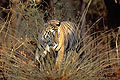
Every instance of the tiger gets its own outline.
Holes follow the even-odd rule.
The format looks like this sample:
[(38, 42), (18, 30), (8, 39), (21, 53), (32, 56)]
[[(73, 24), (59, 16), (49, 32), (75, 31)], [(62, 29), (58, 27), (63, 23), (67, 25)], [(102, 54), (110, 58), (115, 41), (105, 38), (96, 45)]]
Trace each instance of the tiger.
[(50, 52), (50, 48), (51, 49), (58, 52), (58, 54), (55, 64), (57, 69), (59, 69), (62, 63), (63, 57), (64, 57), (64, 53), (72, 49), (74, 50), (76, 46), (77, 40), (77, 33), (76, 28), (77, 30), (76, 24), (69, 21), (62, 21), (62, 22), (58, 20), (50, 20), (49, 22), (44, 24), (45, 28), (45, 29), (40, 35), (39, 33), (38, 40), (39, 40), (37, 52), (35, 57), (37, 61), (38, 59), (39, 61), (39, 56), (40, 56), (38, 52), (38, 48), (39, 49), (43, 48), (44, 50), (43, 54), (45, 55), (43, 56), (47, 55), (47, 52)]

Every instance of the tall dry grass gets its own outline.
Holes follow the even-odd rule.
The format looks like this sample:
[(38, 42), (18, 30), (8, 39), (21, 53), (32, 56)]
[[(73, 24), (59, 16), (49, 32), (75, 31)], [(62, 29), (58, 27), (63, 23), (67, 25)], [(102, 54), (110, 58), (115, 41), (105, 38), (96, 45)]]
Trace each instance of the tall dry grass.
[[(90, 27), (88, 28), (87, 28), (84, 34), (78, 43), (79, 46), (82, 42), (83, 44), (78, 53), (72, 50), (65, 53), (63, 61), (61, 66), (59, 70), (55, 71), (55, 62), (56, 58), (48, 55), (45, 59), (43, 58), (40, 59), (39, 66), (38, 65), (34, 58), (35, 52), (37, 47), (35, 43), (38, 43), (37, 37), (38, 33), (42, 31), (43, 30), (43, 26), (42, 25), (44, 24), (43, 17), (44, 14), (35, 7), (35, 3), (31, 1), (29, 1), (24, 4), (25, 3), (18, 3), (15, 7), (11, 7), (10, 10), (12, 13), (12, 15), (8, 15), (8, 17), (0, 23), (0, 79), (5, 80), (112, 80), (119, 79), (120, 77), (119, 65), (120, 59), (120, 47), (119, 36), (117, 39), (116, 34), (119, 35), (119, 32), (115, 34), (112, 30), (106, 31), (102, 31), (91, 33), (91, 30), (97, 22), (92, 25), (92, 26), (85, 24)], [(111, 48), (111, 41), (115, 39), (116, 45), (114, 48)], [(88, 4), (87, 10), (86, 8), (85, 14), (86, 14), (89, 6)], [(50, 53), (50, 55), (54, 53), (54, 51)], [(82, 28), (80, 28), (80, 31), (82, 31)], [(84, 19), (85, 15), (83, 15)]]

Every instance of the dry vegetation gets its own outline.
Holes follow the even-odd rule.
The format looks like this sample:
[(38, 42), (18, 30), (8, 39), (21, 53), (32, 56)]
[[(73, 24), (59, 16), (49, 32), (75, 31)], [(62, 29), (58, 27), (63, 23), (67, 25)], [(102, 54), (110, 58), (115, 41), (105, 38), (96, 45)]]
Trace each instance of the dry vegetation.
[[(51, 56), (48, 55), (45, 59), (41, 58), (40, 61), (40, 66), (37, 65), (39, 64), (35, 61), (34, 57), (37, 46), (36, 47), (37, 41), (37, 34), (43, 30), (44, 19), (43, 21), (44, 16), (44, 12), (40, 10), (32, 0), (31, 0), (24, 3), (20, 2), (15, 5), (9, 5), (11, 9), (6, 9), (2, 8), (1, 12), (4, 10), (8, 11), (8, 14), (5, 19), (1, 18), (0, 19), (0, 80), (116, 80), (120, 79), (120, 53), (120, 36), (119, 38), (120, 32), (115, 32), (112, 30), (107, 30), (99, 31), (92, 33), (91, 32), (94, 28), (99, 22), (102, 18), (97, 19), (96, 22), (92, 23), (92, 25), (85, 23), (84, 22), (85, 15), (82, 15), (81, 19), (77, 18), (79, 22), (80, 23), (77, 22), (80, 30), (80, 34), (82, 34), (82, 36), (79, 41), (78, 45), (83, 44), (77, 54), (75, 51), (71, 51), (67, 52), (64, 56), (63, 64), (61, 65), (60, 69), (56, 71), (55, 68), (55, 57)], [(62, 19), (59, 12), (61, 10), (55, 10), (55, 18), (58, 19)], [(86, 14), (90, 5), (90, 2), (89, 2), (83, 14)], [(115, 46), (111, 48), (111, 41), (114, 41)], [(69, 18), (65, 20), (70, 20), (68, 19), (72, 17), (67, 17)], [(86, 28), (84, 31), (84, 26), (86, 26)], [(61, 3), (57, 4), (61, 6)], [(53, 53), (51, 51), (50, 55)], [(75, 21), (77, 20), (73, 20), (71, 21)], [(81, 24), (82, 21), (83, 24)]]

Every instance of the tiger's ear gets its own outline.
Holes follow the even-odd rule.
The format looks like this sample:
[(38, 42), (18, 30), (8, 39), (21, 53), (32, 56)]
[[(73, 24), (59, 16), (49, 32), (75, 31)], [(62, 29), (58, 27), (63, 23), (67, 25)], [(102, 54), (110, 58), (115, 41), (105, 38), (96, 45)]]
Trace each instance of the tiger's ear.
[(47, 27), (48, 25), (48, 23), (44, 23), (44, 25), (42, 26)]
[(61, 22), (59, 22), (55, 25), (58, 26), (62, 25), (61, 24)]

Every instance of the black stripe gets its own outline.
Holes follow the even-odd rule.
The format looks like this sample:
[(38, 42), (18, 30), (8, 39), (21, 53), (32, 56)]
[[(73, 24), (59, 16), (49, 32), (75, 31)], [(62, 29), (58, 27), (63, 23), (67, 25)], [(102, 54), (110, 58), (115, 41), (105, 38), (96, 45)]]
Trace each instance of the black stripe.
[(58, 23), (60, 24), (56, 24), (56, 26), (60, 26), (61, 24), (61, 22)]

